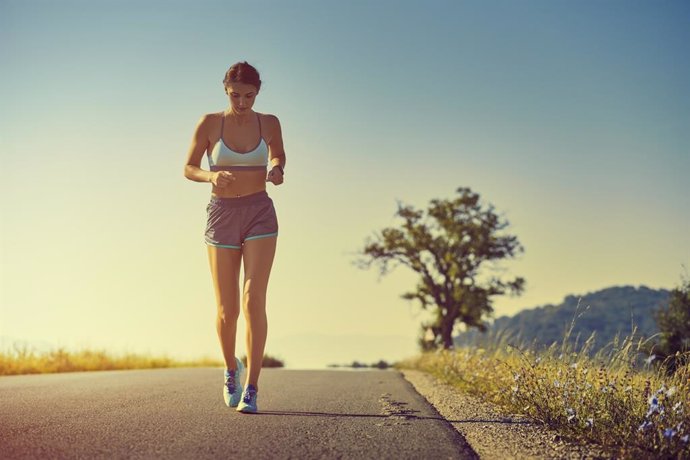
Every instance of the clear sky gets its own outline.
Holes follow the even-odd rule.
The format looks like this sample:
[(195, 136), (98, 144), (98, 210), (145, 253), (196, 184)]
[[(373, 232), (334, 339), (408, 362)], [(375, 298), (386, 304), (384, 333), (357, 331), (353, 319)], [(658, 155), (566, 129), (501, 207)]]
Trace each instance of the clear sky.
[[(416, 280), (402, 268), (379, 280), (376, 270), (362, 271), (353, 266), (354, 254), (374, 232), (395, 223), (396, 199), (423, 208), (432, 198), (452, 198), (458, 186), (470, 187), (505, 216), (526, 254), (505, 264), (505, 278), (526, 277), (526, 292), (520, 297), (495, 299), (496, 316), (616, 285), (674, 288), (690, 258), (690, 54), (690, 4), (685, 1), (223, 1), (73, 1), (0, 0), (1, 309), (0, 338), (71, 347), (93, 347), (185, 357), (222, 357), (215, 330), (215, 301), (203, 236), (210, 185), (184, 179), (183, 166), (195, 126), (201, 115), (229, 107), (221, 82), (229, 65), (245, 59), (260, 70), (263, 86), (253, 109), (280, 118), (287, 157), (285, 184), (268, 188), (280, 220), (280, 236), (268, 294), (269, 331), (266, 352), (283, 358), (289, 367), (317, 367), (332, 362), (392, 360), (414, 353), (419, 324), (425, 318), (417, 305), (399, 298)], [(238, 356), (245, 353), (245, 323), (241, 316), (237, 341)]]

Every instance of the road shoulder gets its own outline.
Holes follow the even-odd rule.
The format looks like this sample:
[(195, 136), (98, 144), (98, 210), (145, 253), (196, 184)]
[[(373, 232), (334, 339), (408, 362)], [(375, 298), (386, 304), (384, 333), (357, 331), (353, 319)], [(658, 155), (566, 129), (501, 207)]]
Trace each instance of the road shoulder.
[(400, 369), (401, 374), (467, 441), (480, 458), (491, 459), (527, 459), (538, 458), (561, 459), (588, 459), (609, 458), (598, 446), (586, 446), (569, 443), (563, 440), (557, 432), (541, 424), (516, 416), (505, 416), (493, 405), (461, 391), (430, 374), (418, 370)]

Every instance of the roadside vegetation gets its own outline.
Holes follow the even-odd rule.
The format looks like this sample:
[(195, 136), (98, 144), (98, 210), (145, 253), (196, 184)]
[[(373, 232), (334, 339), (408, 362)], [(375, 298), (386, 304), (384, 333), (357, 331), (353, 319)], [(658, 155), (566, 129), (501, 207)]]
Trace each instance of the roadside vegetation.
[[(411, 368), (428, 372), (464, 391), (496, 404), (508, 414), (525, 415), (557, 429), (567, 440), (593, 442), (609, 448), (619, 458), (690, 458), (690, 352), (677, 352), (661, 361), (650, 349), (649, 340), (635, 339), (635, 330), (625, 339), (613, 341), (593, 355), (588, 353), (594, 344), (594, 333), (577, 352), (577, 338), (570, 340), (575, 318), (561, 341), (540, 349), (521, 342), (520, 338), (498, 332), (478, 340), (474, 345), (424, 352), (418, 356), (396, 363), (395, 368)], [(668, 363), (672, 361), (675, 372), (668, 374)]]
[[(15, 344), (11, 350), (0, 351), (0, 375), (11, 375), (87, 371), (138, 369), (167, 368), (174, 367), (223, 367), (224, 363), (220, 360), (203, 357), (195, 360), (178, 360), (165, 356), (152, 356), (141, 354), (127, 353), (119, 354), (109, 353), (104, 350), (90, 350), (70, 351), (62, 347), (44, 352), (38, 352), (25, 345), (20, 346)], [(283, 361), (268, 355), (264, 355), (263, 367), (284, 367)], [(246, 365), (247, 360), (246, 355), (241, 358)]]
[[(523, 334), (540, 334), (531, 340), (492, 330), (484, 319), (493, 314), (493, 297), (507, 294), (520, 296), (527, 281), (522, 276), (503, 280), (497, 262), (518, 256), (525, 252), (517, 237), (504, 231), (510, 224), (491, 203), (486, 204), (468, 187), (457, 187), (455, 196), (449, 199), (432, 199), (424, 210), (398, 202), (397, 222), (374, 233), (357, 252), (356, 265), (363, 269), (377, 267), (382, 278), (400, 265), (419, 276), (416, 285), (400, 296), (404, 299), (417, 302), (431, 319), (422, 323), (418, 342), (422, 354), (395, 364), (396, 368), (413, 368), (429, 372), (467, 392), (497, 404), (507, 412), (527, 416), (556, 428), (567, 438), (598, 443), (619, 453), (614, 456), (626, 458), (690, 458), (690, 281), (685, 280), (682, 287), (671, 292), (669, 305), (656, 315), (660, 339), (656, 343), (642, 337), (634, 326), (630, 336), (621, 340), (619, 335), (603, 340), (604, 348), (594, 347), (596, 331), (605, 329), (606, 324), (593, 323), (591, 335), (578, 347), (579, 335), (571, 340), (576, 314), (561, 341), (538, 343), (546, 335), (538, 328), (530, 329), (530, 321), (523, 325)], [(458, 324), (484, 333), (461, 345), (452, 334)]]

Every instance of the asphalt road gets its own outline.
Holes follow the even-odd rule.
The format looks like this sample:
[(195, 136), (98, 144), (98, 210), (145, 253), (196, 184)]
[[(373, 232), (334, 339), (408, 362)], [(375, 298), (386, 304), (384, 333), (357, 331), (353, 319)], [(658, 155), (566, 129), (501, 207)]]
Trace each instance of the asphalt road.
[(169, 369), (88, 372), (0, 377), (0, 458), (123, 458), (140, 459), (163, 458), (199, 459), (206, 458), (246, 459), (299, 458), (453, 459), (478, 458), (460, 434), (395, 370), (317, 370), (263, 369), (259, 381), (258, 414), (242, 414), (224, 405), (222, 396), (223, 372), (221, 368), (175, 368)]

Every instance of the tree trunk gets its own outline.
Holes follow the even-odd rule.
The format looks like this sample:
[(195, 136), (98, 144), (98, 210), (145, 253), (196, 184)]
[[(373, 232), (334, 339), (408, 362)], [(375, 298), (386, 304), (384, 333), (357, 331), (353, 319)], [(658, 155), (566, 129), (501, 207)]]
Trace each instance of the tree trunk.
[(447, 350), (453, 347), (452, 333), (455, 319), (447, 316), (442, 319), (441, 326), (441, 335), (443, 343), (443, 348)]

